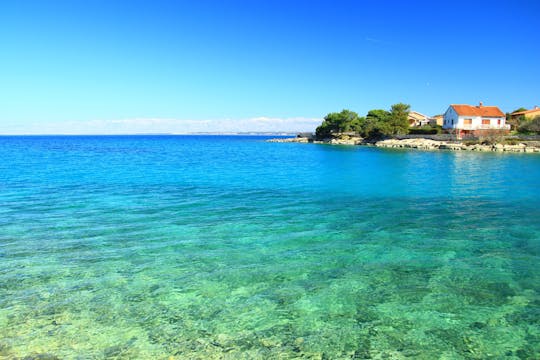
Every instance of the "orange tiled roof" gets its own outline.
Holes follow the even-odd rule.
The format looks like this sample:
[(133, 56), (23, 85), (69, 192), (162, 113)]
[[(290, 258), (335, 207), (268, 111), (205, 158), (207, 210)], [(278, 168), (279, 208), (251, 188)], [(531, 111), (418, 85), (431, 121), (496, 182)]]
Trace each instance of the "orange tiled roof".
[(540, 108), (534, 108), (534, 109), (523, 111), (518, 112), (514, 112), (510, 115), (527, 115), (525, 114), (540, 112)]
[(460, 116), (472, 116), (493, 117), (505, 117), (505, 114), (496, 106), (480, 106), (462, 105), (452, 104), (451, 106), (456, 112)]

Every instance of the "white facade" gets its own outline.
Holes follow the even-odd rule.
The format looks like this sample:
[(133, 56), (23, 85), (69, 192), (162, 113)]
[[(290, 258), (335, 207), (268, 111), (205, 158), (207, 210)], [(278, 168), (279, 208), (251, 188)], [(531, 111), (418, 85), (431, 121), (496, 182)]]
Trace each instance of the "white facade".
[(506, 119), (504, 116), (500, 117), (491, 117), (472, 115), (459, 115), (451, 105), (444, 114), (443, 129), (448, 129), (471, 130), (471, 131), (478, 130), (486, 130), (490, 129), (507, 130), (510, 128), (506, 123)]
[(428, 116), (425, 115), (415, 111), (410, 111), (408, 115), (409, 126), (414, 127), (418, 127), (428, 125), (430, 120)]

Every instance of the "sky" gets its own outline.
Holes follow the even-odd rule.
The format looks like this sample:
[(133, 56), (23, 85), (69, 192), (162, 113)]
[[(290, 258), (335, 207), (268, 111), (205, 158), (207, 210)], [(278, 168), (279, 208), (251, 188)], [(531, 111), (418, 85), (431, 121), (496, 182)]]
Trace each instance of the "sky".
[(456, 1), (237, 0), (139, 1), (59, 0), (49, 1), (1, 0), (0, 5), (0, 134), (104, 134), (268, 131), (313, 131), (327, 113), (349, 109), (364, 115), (371, 109), (389, 109), (392, 104), (400, 102), (411, 104), (411, 109), (428, 115), (443, 114), (450, 103), (496, 105), (506, 112), (540, 105), (540, 0)]

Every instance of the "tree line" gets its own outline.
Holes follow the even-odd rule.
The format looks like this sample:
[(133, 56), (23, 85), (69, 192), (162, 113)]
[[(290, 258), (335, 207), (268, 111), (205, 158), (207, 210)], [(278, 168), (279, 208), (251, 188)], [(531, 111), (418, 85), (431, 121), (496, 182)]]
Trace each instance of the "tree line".
[[(427, 126), (409, 129), (408, 115), (410, 111), (410, 105), (402, 103), (398, 103), (391, 106), (390, 110), (377, 109), (371, 110), (364, 116), (359, 116), (356, 112), (348, 110), (330, 113), (324, 117), (322, 124), (316, 128), (316, 138), (320, 140), (330, 138), (345, 133), (353, 133), (367, 139), (378, 139), (411, 133), (420, 134), (429, 134), (440, 133), (440, 126), (435, 127)], [(540, 115), (532, 119), (522, 116), (517, 119), (511, 119), (511, 113), (507, 113), (507, 122), (519, 133), (540, 134)], [(518, 108), (513, 113), (527, 110), (524, 108)]]
[(338, 113), (336, 112), (326, 115), (321, 125), (316, 130), (316, 137), (319, 139), (329, 138), (336, 134), (349, 133), (354, 133), (362, 137), (370, 139), (374, 139), (397, 135), (407, 134), (409, 130), (409, 126), (408, 115), (410, 111), (410, 105), (401, 103), (398, 103), (391, 106), (390, 110), (375, 109), (368, 112), (366, 116), (359, 116), (356, 112), (348, 110), (343, 110)]

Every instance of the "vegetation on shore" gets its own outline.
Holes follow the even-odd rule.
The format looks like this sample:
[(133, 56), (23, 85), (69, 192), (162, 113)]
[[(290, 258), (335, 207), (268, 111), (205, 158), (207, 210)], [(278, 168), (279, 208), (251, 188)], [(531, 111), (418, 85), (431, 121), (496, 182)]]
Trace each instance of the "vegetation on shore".
[(518, 117), (512, 117), (512, 114), (519, 112), (523, 112), (528, 110), (527, 108), (521, 107), (509, 113), (506, 113), (506, 120), (507, 124), (510, 124), (515, 131), (520, 134), (540, 134), (540, 115), (532, 118), (522, 115)]
[[(409, 127), (408, 115), (410, 111), (410, 105), (402, 103), (398, 103), (391, 106), (390, 110), (376, 109), (371, 110), (364, 116), (359, 116), (356, 112), (346, 109), (339, 112), (330, 113), (324, 117), (323, 122), (316, 129), (315, 136), (317, 140), (329, 139), (341, 135), (356, 135), (369, 140), (377, 140), (392, 137), (398, 135), (427, 135), (440, 134), (443, 129), (439, 126), (433, 126), (427, 125), (420, 127)], [(522, 116), (517, 119), (512, 119), (511, 114), (507, 114), (507, 123), (512, 125), (515, 134), (540, 134), (540, 115), (532, 119)], [(489, 138), (487, 142), (497, 143), (503, 135), (500, 130), (495, 130), (496, 134), (489, 133), (482, 136), (482, 138)], [(518, 108), (513, 113), (526, 110), (525, 108)]]
[(355, 133), (362, 137), (373, 139), (397, 135), (407, 134), (409, 129), (408, 118), (408, 114), (410, 110), (410, 105), (401, 103), (391, 105), (391, 110), (374, 109), (369, 111), (365, 117), (361, 117), (355, 112), (348, 110), (343, 110), (338, 113), (331, 113), (326, 116), (321, 124), (316, 130), (316, 138), (319, 139), (331, 138), (334, 134), (351, 133)]
[(522, 133), (540, 134), (540, 116), (537, 116), (531, 120), (527, 120), (518, 127), (518, 131)]

